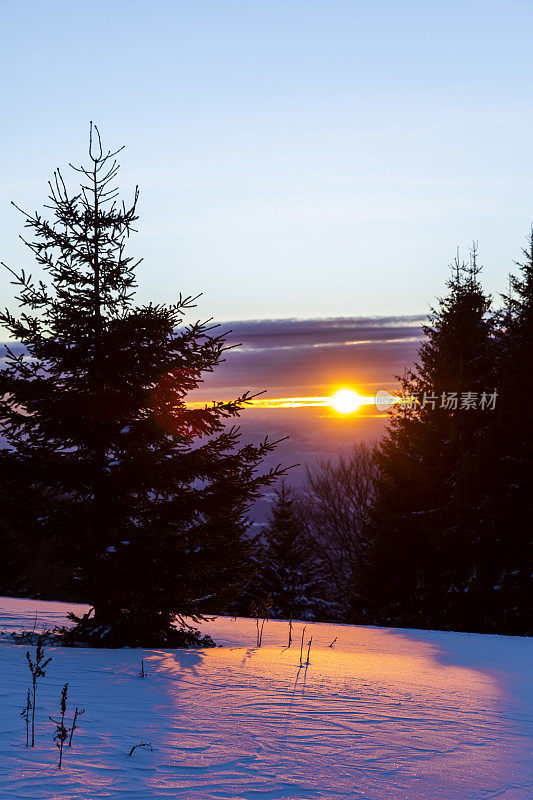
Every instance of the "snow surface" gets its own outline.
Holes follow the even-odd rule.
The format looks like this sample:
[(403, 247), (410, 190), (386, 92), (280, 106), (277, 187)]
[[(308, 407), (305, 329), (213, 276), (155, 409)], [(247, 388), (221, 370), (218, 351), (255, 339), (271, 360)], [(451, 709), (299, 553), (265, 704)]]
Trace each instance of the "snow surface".
[[(4, 641), (0, 644), (0, 797), (4, 800), (60, 800), (93, 800), (119, 795), (130, 800), (169, 798), (245, 800), (283, 800), (287, 798), (349, 798), (371, 800), (527, 800), (533, 799), (532, 746), (533, 741), (532, 640), (527, 638), (307, 623), (305, 642), (313, 636), (309, 666), (298, 666), (302, 623), (294, 624), (294, 645), (286, 650), (288, 623), (267, 620), (261, 649), (256, 649), (254, 620), (221, 618), (202, 626), (223, 647), (201, 650), (103, 650), (46, 648), (53, 659), (39, 685), (35, 749), (25, 749), (24, 721), (19, 717), (30, 683), (24, 647)], [(36, 613), (38, 629), (64, 623), (65, 611), (87, 607), (22, 599), (0, 598), (0, 631), (32, 629)], [(57, 714), (61, 687), (69, 681), (69, 718), (77, 704), (86, 709), (60, 772), (48, 716)], [(130, 748), (142, 741), (151, 743), (153, 749), (139, 748), (129, 757)], [(138, 678), (142, 658), (148, 678)]]

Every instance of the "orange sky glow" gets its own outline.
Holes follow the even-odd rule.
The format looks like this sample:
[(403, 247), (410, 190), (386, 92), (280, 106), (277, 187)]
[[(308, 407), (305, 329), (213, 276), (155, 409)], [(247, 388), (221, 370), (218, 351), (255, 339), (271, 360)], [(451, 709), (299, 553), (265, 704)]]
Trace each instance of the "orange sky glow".
[[(353, 389), (343, 387), (330, 395), (324, 396), (302, 396), (273, 398), (257, 397), (250, 404), (248, 408), (262, 410), (312, 408), (323, 408), (335, 414), (343, 416), (354, 414), (361, 416), (374, 416), (378, 417), (387, 416), (375, 406), (376, 396), (362, 396)], [(205, 404), (204, 400), (186, 403), (189, 408), (203, 408)], [(350, 403), (350, 394), (354, 397), (353, 407)], [(341, 395), (347, 395), (346, 401)]]

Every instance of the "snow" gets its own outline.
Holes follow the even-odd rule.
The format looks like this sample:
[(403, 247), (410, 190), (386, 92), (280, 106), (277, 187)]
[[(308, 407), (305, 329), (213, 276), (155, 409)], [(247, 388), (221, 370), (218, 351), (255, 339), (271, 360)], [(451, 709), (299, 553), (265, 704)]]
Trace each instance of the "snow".
[[(219, 618), (202, 626), (223, 647), (201, 650), (95, 650), (46, 647), (53, 659), (39, 685), (35, 749), (25, 749), (24, 723), (20, 716), (30, 678), (24, 647), (4, 639), (0, 646), (0, 795), (3, 800), (79, 800), (124, 796), (130, 800), (177, 797), (189, 800), (283, 800), (290, 798), (350, 798), (360, 800), (528, 800), (533, 797), (531, 758), (533, 739), (532, 640), (528, 638), (306, 623), (305, 644), (313, 637), (309, 666), (299, 667), (301, 623), (293, 624), (293, 647), (286, 649), (288, 623), (267, 620), (261, 649), (255, 648), (255, 620)], [(37, 629), (64, 623), (65, 611), (86, 612), (87, 606), (0, 597), (0, 631), (32, 629), (37, 613)], [(70, 749), (65, 748), (63, 769), (59, 771), (49, 715), (57, 715), (61, 687), (69, 681), (69, 721), (76, 705), (85, 708)], [(140, 746), (129, 756), (132, 746), (150, 742), (152, 749)], [(142, 659), (147, 678), (139, 679)]]

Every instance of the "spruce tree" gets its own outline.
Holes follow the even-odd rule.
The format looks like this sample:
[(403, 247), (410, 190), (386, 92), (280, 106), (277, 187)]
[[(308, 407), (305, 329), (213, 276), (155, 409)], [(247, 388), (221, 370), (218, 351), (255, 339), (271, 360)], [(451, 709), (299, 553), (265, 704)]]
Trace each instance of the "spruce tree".
[(19, 290), (20, 315), (2, 312), (0, 320), (26, 352), (7, 350), (7, 364), (1, 376), (0, 426), (9, 446), (7, 458), (32, 502), (32, 525), (40, 539), (53, 545), (55, 556), (67, 565), (79, 594), (93, 606), (95, 612), (79, 621), (74, 634), (99, 646), (181, 644), (188, 639), (171, 627), (174, 617), (198, 619), (203, 609), (219, 612), (237, 589), (248, 553), (246, 511), (262, 490), (279, 476), (279, 468), (260, 474), (261, 461), (276, 443), (239, 446), (239, 428), (227, 425), (251, 399), (248, 392), (229, 402), (215, 402), (200, 409), (187, 407), (186, 396), (223, 360), (226, 339), (208, 322), (184, 323), (184, 315), (194, 307), (195, 297), (181, 297), (172, 305), (134, 305), (135, 271), (139, 264), (126, 254), (126, 244), (137, 218), (138, 188), (129, 207), (119, 202), (114, 183), (118, 171), (117, 152), (104, 152), (97, 129), (91, 125), (88, 167), (77, 167), (81, 188), (72, 195), (58, 169), (49, 185), (48, 220), (39, 213), (23, 213), (32, 237), (24, 240), (45, 275), (41, 280), (8, 267)]
[(486, 557), (478, 588), (479, 604), (485, 609), (486, 629), (512, 634), (532, 634), (533, 630), (530, 611), (532, 586), (532, 549), (531, 520), (533, 516), (533, 426), (529, 405), (533, 390), (533, 375), (530, 367), (533, 362), (533, 229), (523, 253), (524, 261), (518, 264), (519, 273), (510, 277), (508, 292), (503, 296), (504, 307), (498, 316), (496, 362), (500, 392), (499, 403), (480, 456), (486, 466), (485, 475), (486, 488), (477, 514), (482, 523), (480, 542), (489, 537), (493, 544), (490, 558)]
[(283, 481), (280, 489), (276, 491), (268, 523), (262, 531), (263, 547), (259, 574), (255, 580), (264, 597), (268, 597), (273, 617), (285, 619), (310, 619), (323, 618), (328, 604), (324, 599), (325, 590), (323, 574), (308, 537), (301, 506), (291, 489)]
[(428, 323), (423, 329), (425, 339), (418, 350), (418, 362), (399, 379), (402, 402), (392, 408), (387, 432), (375, 452), (380, 474), (376, 486), (376, 499), (368, 534), (370, 541), (360, 587), (361, 613), (364, 619), (387, 624), (474, 629), (479, 626), (479, 609), (472, 608), (468, 596), (476, 576), (476, 549), (471, 530), (475, 501), (483, 492), (483, 473), (474, 457), (491, 419), (487, 398), (495, 391), (493, 322), (489, 312), (491, 302), (479, 282), (479, 268), (475, 251), (468, 265), (455, 262), (446, 295), (430, 313)]

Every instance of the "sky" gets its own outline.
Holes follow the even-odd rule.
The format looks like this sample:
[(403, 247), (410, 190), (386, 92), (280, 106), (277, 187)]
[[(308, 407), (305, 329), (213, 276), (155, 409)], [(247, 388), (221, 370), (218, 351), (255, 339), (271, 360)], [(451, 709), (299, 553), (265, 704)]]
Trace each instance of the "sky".
[[(0, 8), (2, 39), (2, 178), (0, 190), (0, 258), (13, 266), (31, 264), (18, 239), (23, 222), (9, 200), (33, 210), (45, 201), (46, 183), (55, 167), (85, 160), (89, 119), (96, 120), (109, 147), (124, 145), (120, 186), (127, 197), (137, 182), (141, 190), (139, 231), (131, 251), (145, 259), (139, 274), (139, 299), (170, 302), (179, 291), (203, 294), (198, 314), (224, 320), (421, 314), (441, 291), (457, 247), (467, 256), (472, 240), (478, 240), (488, 290), (501, 291), (533, 218), (531, 133), (533, 113), (531, 102), (533, 4), (529, 2), (413, 2), (318, 0), (216, 0), (49, 2), (2, 0)], [(0, 295), (8, 301), (12, 293), (6, 274), (0, 276)]]
[[(32, 268), (32, 260), (17, 236), (24, 232), (22, 218), (10, 201), (32, 212), (46, 203), (47, 183), (57, 165), (74, 188), (76, 178), (67, 165), (86, 162), (90, 119), (98, 124), (106, 147), (124, 146), (119, 184), (126, 201), (140, 184), (138, 234), (131, 240), (130, 254), (144, 259), (138, 273), (138, 302), (172, 303), (178, 295), (203, 293), (192, 316), (224, 323), (244, 345), (200, 390), (201, 398), (267, 389), (269, 398), (325, 395), (346, 384), (364, 393), (394, 387), (394, 375), (415, 358), (421, 323), (434, 299), (442, 294), (457, 247), (466, 260), (473, 241), (478, 241), (485, 286), (498, 299), (533, 221), (533, 107), (531, 103), (533, 4), (529, 1), (394, 2), (387, 0), (194, 0), (43, 2), (0, 1), (2, 59), (1, 100), (0, 259), (12, 267)], [(308, 450), (375, 436), (379, 420), (362, 414), (343, 422), (319, 409), (270, 412), (267, 422), (275, 431), (291, 430), (296, 442), (303, 421)], [(6, 271), (0, 271), (0, 303), (14, 309), (14, 291)], [(265, 412), (256, 410), (245, 424), (257, 432)]]

